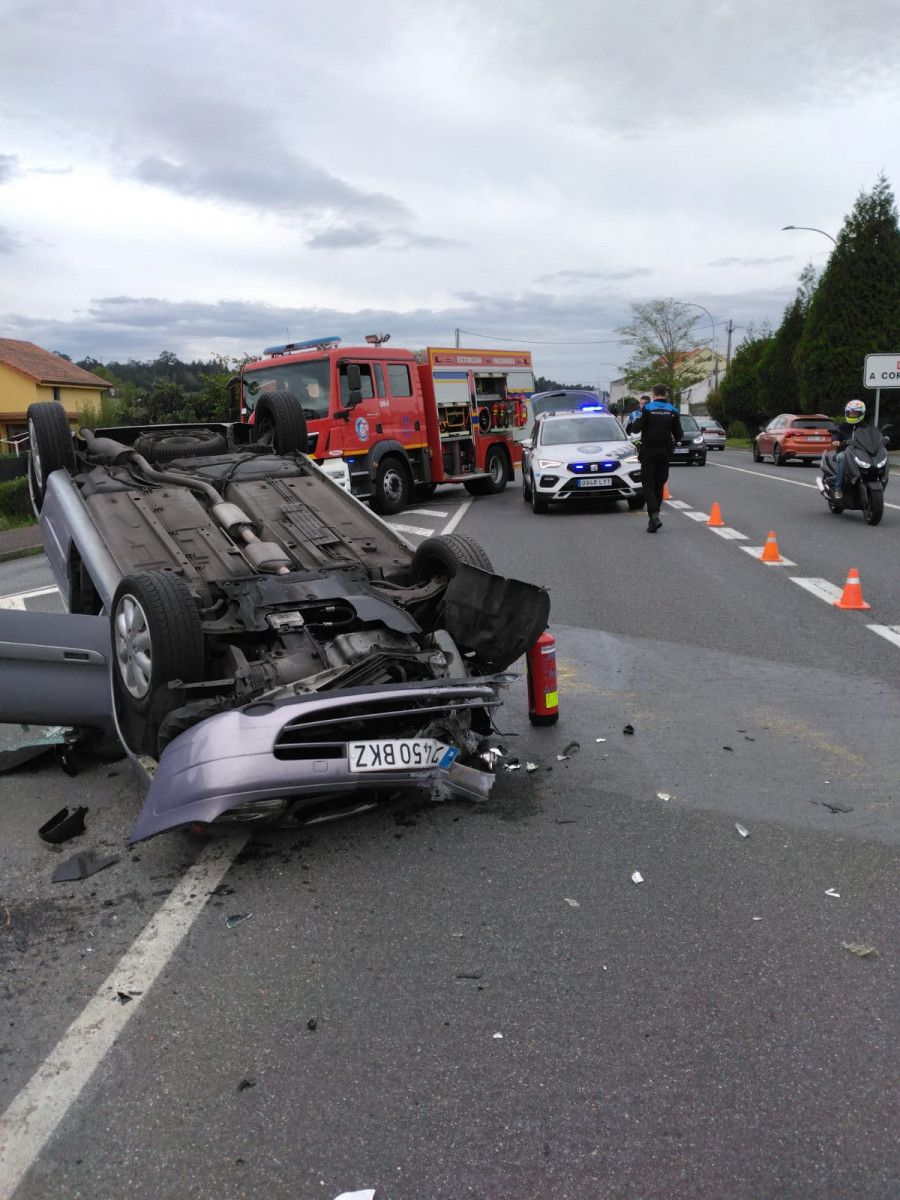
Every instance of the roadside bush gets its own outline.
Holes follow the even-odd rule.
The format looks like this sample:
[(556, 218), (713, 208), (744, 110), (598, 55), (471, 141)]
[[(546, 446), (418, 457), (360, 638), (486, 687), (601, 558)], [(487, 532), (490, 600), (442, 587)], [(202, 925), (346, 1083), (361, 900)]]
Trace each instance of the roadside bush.
[(738, 419), (732, 422), (728, 425), (727, 434), (728, 438), (741, 439), (749, 439), (750, 436), (744, 422)]
[(33, 518), (33, 513), (30, 500), (27, 478), (22, 477), (0, 484), (0, 519), (4, 522), (19, 522)]

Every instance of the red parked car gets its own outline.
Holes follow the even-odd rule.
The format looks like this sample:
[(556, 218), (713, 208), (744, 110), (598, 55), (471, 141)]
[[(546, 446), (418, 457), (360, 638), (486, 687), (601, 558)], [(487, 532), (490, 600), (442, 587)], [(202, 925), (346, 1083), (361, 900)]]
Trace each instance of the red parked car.
[(753, 444), (753, 460), (760, 463), (766, 455), (771, 455), (774, 465), (781, 466), (790, 458), (799, 458), (808, 464), (818, 463), (823, 453), (830, 447), (831, 433), (836, 427), (835, 423), (830, 417), (820, 414), (797, 415), (793, 414), (781, 414), (770, 421), (766, 427), (759, 432)]

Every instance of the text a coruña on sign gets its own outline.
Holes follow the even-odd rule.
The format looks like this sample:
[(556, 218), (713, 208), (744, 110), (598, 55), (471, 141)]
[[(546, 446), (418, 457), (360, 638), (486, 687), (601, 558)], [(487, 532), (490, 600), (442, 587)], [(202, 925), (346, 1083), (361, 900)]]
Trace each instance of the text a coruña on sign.
[(864, 385), (870, 389), (900, 387), (900, 353), (890, 354), (867, 355), (865, 359), (864, 376)]

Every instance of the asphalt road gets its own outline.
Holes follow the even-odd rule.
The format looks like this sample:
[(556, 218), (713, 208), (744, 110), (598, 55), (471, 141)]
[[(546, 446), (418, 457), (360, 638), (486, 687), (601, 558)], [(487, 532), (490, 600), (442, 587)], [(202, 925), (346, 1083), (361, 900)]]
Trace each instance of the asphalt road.
[[(560, 664), (561, 722), (549, 730), (528, 725), (523, 680), (513, 682), (499, 722), (509, 756), (485, 805), (400, 806), (295, 833), (205, 843), (182, 832), (122, 849), (141, 800), (124, 764), (85, 763), (73, 780), (50, 762), (0, 779), (4, 817), (2, 938), (5, 1034), (0, 1061), (0, 1160), (19, 1172), (0, 1197), (323, 1197), (373, 1187), (378, 1200), (535, 1197), (895, 1197), (900, 1189), (898, 1154), (898, 911), (900, 647), (883, 632), (900, 626), (899, 508), (870, 530), (857, 513), (834, 518), (814, 490), (814, 470), (753, 465), (748, 455), (725, 451), (703, 468), (673, 468), (662, 532), (648, 536), (645, 518), (622, 507), (532, 514), (515, 489), (468, 504), (457, 530), (479, 538), (498, 569), (550, 587)], [(63, 804), (88, 804), (88, 833), (55, 853), (36, 838), (36, 827)], [(51, 870), (74, 847), (121, 855), (119, 863), (79, 884), (50, 884)], [(414, 541), (451, 520), (467, 498), (454, 490), (404, 520)], [(868, 612), (837, 610), (817, 579), (841, 591), (850, 567), (858, 568)], [(762, 547), (770, 530), (792, 566), (763, 564), (741, 546)], [(742, 540), (705, 525), (713, 501)], [(87, 1078), (71, 1103), (63, 1099), (75, 1063)], [(25, 1135), (56, 1106), (46, 1143)], [(876, 954), (858, 957), (843, 944), (875, 946)]]

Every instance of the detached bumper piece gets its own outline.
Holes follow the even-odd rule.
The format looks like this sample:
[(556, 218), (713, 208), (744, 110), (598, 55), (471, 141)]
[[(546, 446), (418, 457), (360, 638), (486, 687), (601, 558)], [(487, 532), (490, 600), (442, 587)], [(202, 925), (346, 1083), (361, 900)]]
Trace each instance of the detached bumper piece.
[(134, 843), (179, 826), (211, 823), (227, 813), (245, 820), (276, 818), (298, 808), (318, 806), (344, 797), (351, 802), (357, 792), (388, 794), (403, 791), (425, 791), (437, 800), (456, 796), (484, 800), (494, 779), (490, 774), (457, 763), (452, 752), (428, 767), (400, 767), (353, 772), (348, 754), (349, 741), (431, 737), (457, 751), (474, 712), (499, 706), (499, 681), (485, 679), (428, 685), (394, 685), (255, 702), (237, 710), (216, 714), (184, 732), (167, 746), (152, 776), (145, 804), (128, 841)]

